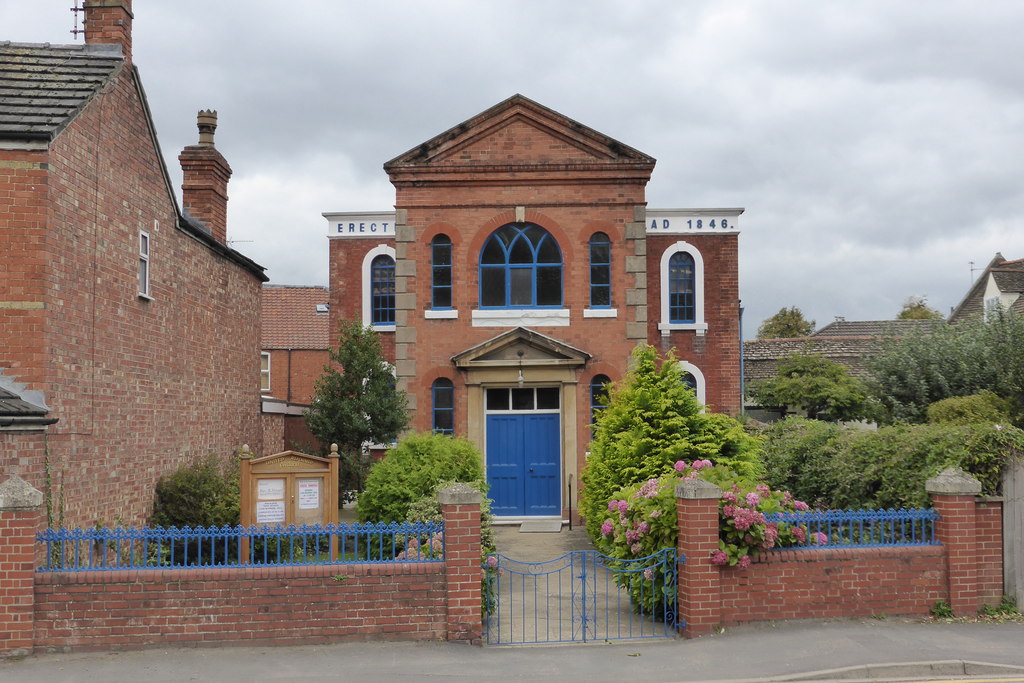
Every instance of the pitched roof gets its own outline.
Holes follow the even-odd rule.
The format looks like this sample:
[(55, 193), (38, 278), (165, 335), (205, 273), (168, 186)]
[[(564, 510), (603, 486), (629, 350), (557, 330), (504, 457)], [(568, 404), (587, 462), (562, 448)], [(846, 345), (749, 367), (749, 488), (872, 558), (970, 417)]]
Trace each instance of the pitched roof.
[[(468, 170), (502, 167), (514, 168), (528, 172), (551, 167), (589, 168), (597, 166), (645, 172), (648, 177), (655, 163), (654, 158), (567, 117), (520, 94), (516, 94), (385, 163), (386, 172), (394, 173), (402, 169), (423, 171), (428, 166), (450, 171), (461, 167)], [(541, 132), (549, 140), (549, 144), (519, 144), (513, 130), (528, 129)]]
[(827, 336), (784, 339), (752, 340), (743, 343), (744, 369), (744, 377), (747, 382), (771, 378), (777, 375), (777, 362), (796, 353), (814, 353), (847, 366), (851, 374), (858, 377), (864, 377), (870, 374), (864, 361), (876, 348), (878, 338), (874, 336), (831, 337)]
[(328, 349), (330, 344), (329, 314), (327, 308), (329, 297), (328, 288), (322, 287), (264, 285), (261, 291), (262, 321), (261, 349)]
[[(972, 285), (961, 301), (954, 309), (949, 318), (950, 322), (956, 322), (982, 314), (985, 308), (984, 298), (990, 275), (1000, 291), (1004, 293), (1019, 293), (1024, 294), (1024, 259), (1012, 260), (1008, 261), (998, 251), (980, 276)], [(1011, 310), (1020, 313), (1024, 313), (1024, 296), (1020, 296), (1011, 306)]]
[(934, 320), (890, 320), (868, 321), (853, 321), (837, 320), (826, 325), (811, 335), (813, 337), (859, 337), (863, 336), (874, 337), (903, 334), (911, 330), (921, 328), (926, 329), (937, 323), (942, 325), (942, 321)]
[(0, 41), (0, 138), (32, 140), (52, 140), (81, 110), (93, 95), (105, 85), (123, 64), (124, 60), (119, 45), (62, 45), (14, 43)]

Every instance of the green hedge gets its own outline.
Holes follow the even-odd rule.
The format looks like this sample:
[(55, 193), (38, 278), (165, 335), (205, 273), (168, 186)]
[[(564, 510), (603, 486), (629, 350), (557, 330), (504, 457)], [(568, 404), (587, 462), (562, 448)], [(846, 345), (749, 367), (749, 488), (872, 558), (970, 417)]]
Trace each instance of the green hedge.
[(829, 509), (926, 507), (931, 504), (924, 489), (926, 480), (948, 466), (957, 466), (979, 479), (984, 495), (999, 495), (1002, 470), (1010, 460), (1020, 459), (1024, 453), (1024, 431), (1008, 425), (990, 424), (959, 425), (955, 424), (899, 425), (871, 431), (853, 427), (845, 427), (792, 417), (774, 424), (765, 431), (764, 451), (769, 483), (773, 488), (788, 489), (797, 497), (817, 507)]
[(151, 522), (152, 526), (213, 526), (234, 525), (239, 524), (240, 496), (238, 462), (233, 458), (227, 463), (213, 455), (192, 464), (179, 468), (174, 474), (161, 478), (155, 487), (154, 506)]

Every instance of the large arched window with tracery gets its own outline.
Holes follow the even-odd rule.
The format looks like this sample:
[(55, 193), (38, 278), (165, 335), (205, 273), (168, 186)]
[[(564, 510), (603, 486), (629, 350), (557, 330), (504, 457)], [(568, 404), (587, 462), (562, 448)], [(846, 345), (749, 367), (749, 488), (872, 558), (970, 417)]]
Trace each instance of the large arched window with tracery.
[(560, 307), (562, 303), (562, 255), (559, 246), (551, 234), (538, 225), (530, 223), (516, 223), (503, 226), (492, 233), (482, 248), (479, 266), (480, 298), (481, 308), (529, 308)]

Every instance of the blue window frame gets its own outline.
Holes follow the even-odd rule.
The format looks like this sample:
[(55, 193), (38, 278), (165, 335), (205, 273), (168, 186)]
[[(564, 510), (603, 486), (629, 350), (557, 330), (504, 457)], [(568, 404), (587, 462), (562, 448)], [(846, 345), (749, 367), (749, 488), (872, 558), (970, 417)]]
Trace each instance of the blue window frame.
[(682, 383), (692, 391), (696, 395), (698, 387), (698, 383), (697, 380), (693, 374), (689, 372), (684, 372), (681, 378)]
[(695, 264), (693, 256), (686, 252), (677, 252), (670, 258), (668, 270), (669, 300), (669, 322), (674, 324), (689, 323), (694, 323), (696, 315), (695, 294)]
[(395, 321), (395, 260), (387, 255), (377, 255), (371, 263), (371, 322), (375, 325), (393, 325)]
[(433, 382), (431, 387), (432, 395), (432, 429), (435, 433), (452, 435), (454, 431), (454, 387), (452, 381), (446, 378), (439, 378)]
[(590, 384), (591, 425), (596, 423), (598, 413), (606, 407), (603, 403), (607, 398), (608, 394), (608, 386), (611, 381), (608, 376), (601, 374), (593, 377)]
[(529, 223), (516, 223), (503, 226), (492, 233), (482, 248), (479, 267), (480, 281), (480, 304), (482, 308), (525, 308), (562, 307), (562, 257), (560, 249), (554, 238), (540, 226)]
[(590, 262), (590, 308), (611, 308), (611, 242), (607, 234), (598, 231), (589, 240)]

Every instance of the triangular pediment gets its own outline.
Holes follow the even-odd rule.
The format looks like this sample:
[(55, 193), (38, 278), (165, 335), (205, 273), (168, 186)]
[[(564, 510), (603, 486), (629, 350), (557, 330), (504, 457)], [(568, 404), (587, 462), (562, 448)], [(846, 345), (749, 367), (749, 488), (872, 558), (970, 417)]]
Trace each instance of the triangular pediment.
[(590, 354), (551, 337), (536, 332), (527, 328), (517, 327), (482, 343), (474, 346), (452, 357), (453, 363), (458, 367), (485, 367), (489, 366), (504, 367), (521, 364), (525, 366), (582, 366), (591, 358)]
[(468, 168), (521, 166), (528, 167), (618, 164), (636, 164), (653, 167), (654, 159), (636, 150), (521, 95), (514, 96), (412, 149), (385, 164), (385, 168), (389, 173), (405, 168), (419, 168), (437, 166), (452, 168), (463, 166)]

